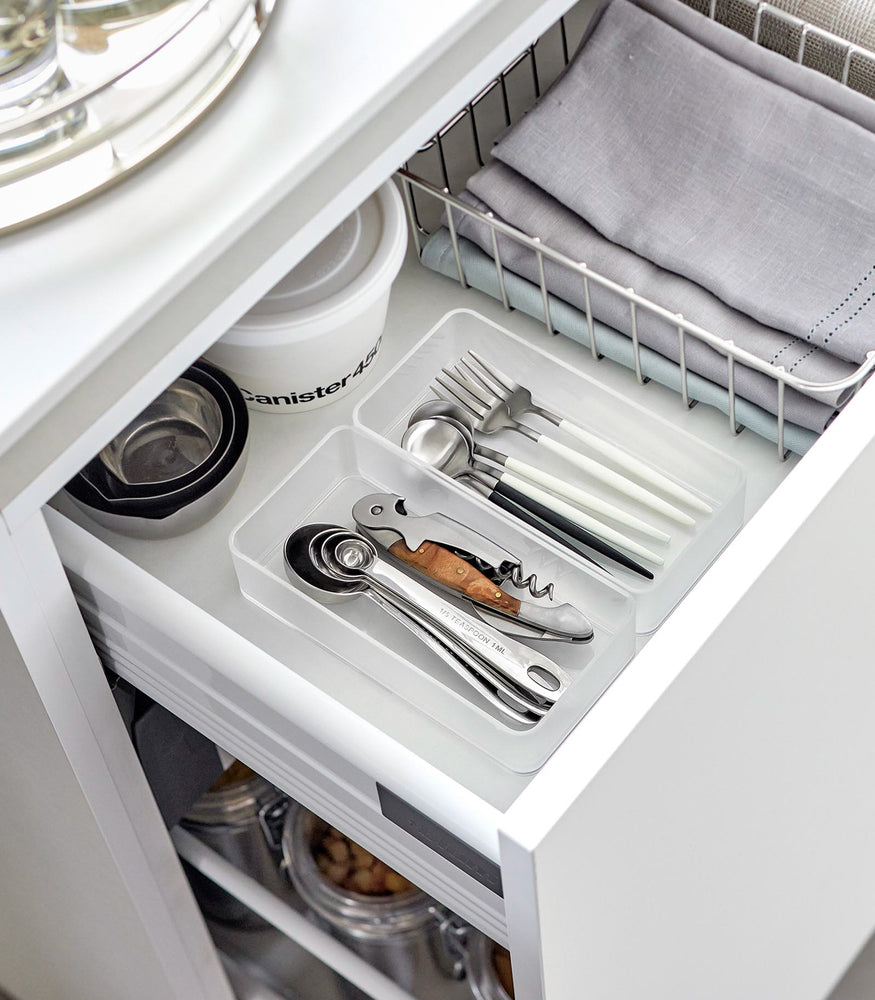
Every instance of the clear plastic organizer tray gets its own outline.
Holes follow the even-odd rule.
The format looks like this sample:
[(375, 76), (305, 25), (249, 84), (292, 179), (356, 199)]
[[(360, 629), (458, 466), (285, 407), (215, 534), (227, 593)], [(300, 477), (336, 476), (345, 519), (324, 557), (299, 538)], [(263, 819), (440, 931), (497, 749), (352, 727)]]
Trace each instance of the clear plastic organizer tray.
[[(585, 375), (474, 312), (461, 309), (448, 313), (360, 403), (354, 414), (354, 422), (399, 446), (412, 411), (422, 402), (435, 398), (428, 387), (443, 368), (453, 366), (471, 350), (528, 388), (536, 402), (639, 459), (692, 492), (712, 508), (711, 513), (702, 513), (647, 486), (695, 519), (693, 525), (683, 525), (628, 498), (513, 430), (474, 435), (480, 444), (539, 467), (635, 515), (671, 536), (669, 542), (650, 539), (629, 528), (603, 520), (664, 559), (661, 566), (634, 555), (637, 561), (655, 574), (652, 582), (594, 552), (594, 556), (610, 575), (603, 575), (629, 592), (635, 599), (636, 632), (649, 633), (656, 629), (740, 528), (744, 509), (745, 473), (738, 463)], [(522, 422), (570, 446), (632, 480), (637, 477), (537, 415), (526, 414)], [(538, 534), (542, 546), (569, 551)]]
[[(348, 664), (350, 670), (363, 672), (511, 770), (526, 774), (539, 768), (634, 655), (634, 602), (627, 592), (562, 549), (544, 546), (534, 534), (452, 481), (415, 461), (392, 444), (357, 428), (338, 428), (320, 442), (265, 501), (231, 534), (231, 551), (243, 595), (279, 619), (305, 631)], [(409, 514), (429, 514), (439, 511), (486, 535), (520, 558), (525, 574), (536, 573), (539, 584), (554, 583), (556, 602), (569, 602), (582, 610), (594, 625), (594, 639), (585, 645), (543, 641), (529, 643), (562, 666), (573, 678), (570, 686), (535, 727), (518, 730), (427, 647), (363, 594), (339, 604), (324, 605), (295, 586), (288, 578), (284, 563), (284, 543), (294, 529), (314, 520), (353, 528), (352, 507), (359, 498), (374, 492), (392, 492), (405, 497)], [(529, 592), (515, 589), (509, 582), (504, 585), (511, 593), (530, 600)]]

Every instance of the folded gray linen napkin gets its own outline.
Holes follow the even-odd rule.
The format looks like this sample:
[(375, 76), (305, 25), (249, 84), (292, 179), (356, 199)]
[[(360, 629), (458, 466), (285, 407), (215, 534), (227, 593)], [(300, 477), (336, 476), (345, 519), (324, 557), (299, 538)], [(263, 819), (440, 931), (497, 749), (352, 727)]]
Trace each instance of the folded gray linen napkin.
[[(476, 245), (461, 236), (457, 240), (464, 276), (470, 285), (496, 299), (502, 297), (494, 261)], [(555, 330), (589, 349), (588, 321), (584, 312), (550, 294), (551, 316)], [(503, 280), (509, 305), (537, 319), (543, 317), (543, 303), (539, 286), (504, 269)], [(458, 278), (452, 241), (447, 229), (442, 227), (431, 235), (422, 249), (421, 260), (424, 265), (453, 279)], [(641, 372), (647, 377), (677, 392), (683, 390), (680, 366), (643, 345), (640, 350)], [(634, 357), (629, 337), (595, 320), (594, 333), (598, 351), (603, 356), (634, 370)], [(777, 422), (776, 417), (739, 396), (736, 400), (736, 420), (749, 430), (773, 442), (777, 441)], [(729, 403), (726, 389), (688, 370), (687, 382), (689, 398), (728, 413)], [(800, 456), (818, 439), (816, 433), (785, 420), (783, 445)]]
[[(567, 71), (528, 114), (502, 138), (492, 154), (583, 218), (609, 240), (700, 285), (742, 314), (846, 359), (860, 363), (875, 342), (875, 136), (852, 121), (731, 61), (627, 0), (612, 0)], [(679, 301), (669, 306), (693, 318), (696, 314)], [(712, 30), (727, 30), (702, 19)], [(732, 329), (722, 334), (739, 340)]]
[[(469, 180), (469, 189), (461, 198), (481, 211), (493, 211), (499, 218), (578, 261), (585, 261), (590, 267), (670, 309), (682, 313), (719, 336), (732, 337), (740, 347), (813, 381), (842, 380), (854, 371), (854, 366), (794, 338), (758, 324), (732, 309), (690, 280), (662, 269), (625, 248), (609, 241), (567, 208), (501, 162), (490, 162)], [(676, 363), (680, 359), (677, 327), (640, 308), (637, 314), (638, 340)], [(785, 415), (789, 420), (820, 433), (833, 416), (835, 399), (827, 404), (788, 389), (785, 395)], [(772, 413), (777, 413), (777, 383), (770, 377), (738, 364), (735, 369), (736, 393)], [(686, 337), (685, 354), (689, 369), (724, 387), (728, 384), (727, 358), (700, 341)], [(628, 303), (616, 294), (590, 282), (592, 314), (615, 329), (631, 336), (631, 317)], [(550, 292), (580, 309), (585, 309), (585, 293), (582, 280), (574, 272), (545, 259), (545, 279)], [(499, 237), (499, 250), (503, 266), (530, 281), (539, 281), (537, 258), (534, 252), (508, 237)], [(492, 235), (487, 225), (458, 210), (453, 217), (459, 232), (492, 256)]]

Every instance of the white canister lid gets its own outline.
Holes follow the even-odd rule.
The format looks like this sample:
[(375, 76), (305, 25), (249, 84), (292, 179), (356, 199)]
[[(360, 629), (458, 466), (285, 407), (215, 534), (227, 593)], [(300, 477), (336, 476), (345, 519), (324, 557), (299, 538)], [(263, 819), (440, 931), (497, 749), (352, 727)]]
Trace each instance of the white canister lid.
[(236, 323), (233, 332), (264, 331), (281, 327), (288, 331), (289, 326), (308, 325), (347, 305), (378, 279), (386, 253), (386, 214), (383, 200), (379, 191), (365, 201), (284, 277)]
[(379, 349), (391, 287), (401, 266), (407, 245), (407, 231), (402, 198), (392, 180), (386, 182), (289, 273), (204, 355), (239, 384), (250, 408), (278, 412), (300, 412), (338, 399), (359, 385)]

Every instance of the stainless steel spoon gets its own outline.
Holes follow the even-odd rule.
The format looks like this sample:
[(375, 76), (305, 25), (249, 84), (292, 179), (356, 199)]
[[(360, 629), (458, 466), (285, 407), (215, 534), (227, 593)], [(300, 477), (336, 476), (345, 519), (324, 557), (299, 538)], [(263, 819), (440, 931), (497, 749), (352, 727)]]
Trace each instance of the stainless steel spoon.
[(472, 469), (482, 469), (481, 457), (510, 471), (499, 473), (498, 480), (561, 517), (572, 526), (583, 529), (598, 538), (629, 553), (659, 565), (663, 565), (663, 558), (643, 545), (577, 508), (513, 474), (516, 470), (525, 475), (525, 470), (540, 471), (492, 450), (480, 448), (474, 442), (473, 435), (455, 421), (440, 417), (432, 417), (416, 421), (409, 426), (402, 439), (402, 446), (408, 451), (454, 478)]
[[(443, 400), (428, 400), (416, 407), (408, 420), (408, 427), (422, 420), (429, 419), (449, 420), (464, 430), (473, 454), (478, 454), (505, 467), (508, 471), (517, 473), (534, 484), (543, 487), (568, 501), (585, 512), (607, 518), (616, 523), (633, 529), (646, 536), (665, 543), (670, 541), (671, 535), (640, 518), (593, 494), (540, 469), (518, 461), (491, 449), (480, 446), (476, 441), (474, 429), (464, 410), (451, 402)], [(593, 526), (588, 528), (600, 534)], [(642, 552), (635, 553), (643, 556)]]

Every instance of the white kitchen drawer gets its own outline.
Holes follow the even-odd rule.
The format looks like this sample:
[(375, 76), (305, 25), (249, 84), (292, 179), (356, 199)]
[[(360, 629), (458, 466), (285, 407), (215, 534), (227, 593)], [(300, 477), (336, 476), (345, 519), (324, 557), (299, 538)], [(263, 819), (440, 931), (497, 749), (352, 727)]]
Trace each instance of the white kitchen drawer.
[[(296, 418), (253, 414), (251, 459), (237, 494), (215, 520), (187, 536), (155, 543), (124, 538), (94, 526), (58, 498), (64, 517), (47, 510), (50, 528), (103, 649), (118, 671), (296, 797), (365, 842), (418, 883), (500, 941), (509, 933), (528, 996), (539, 996), (544, 974), (550, 999), (574, 995), (557, 958), (584, 899), (587, 933), (601, 950), (631, 934), (653, 964), (679, 952), (676, 926), (686, 934), (698, 883), (676, 868), (681, 840), (666, 839), (666, 826), (722, 821), (695, 845), (708, 853), (743, 835), (750, 823), (765, 823), (772, 837), (790, 838), (799, 817), (777, 818), (765, 795), (779, 775), (788, 795), (824, 778), (807, 755), (823, 758), (794, 727), (813, 723), (824, 705), (821, 737), (833, 742), (866, 711), (870, 670), (850, 662), (867, 631), (856, 576), (875, 544), (854, 522), (860, 477), (865, 476), (875, 391), (866, 387), (803, 461), (778, 462), (772, 445), (747, 433), (730, 437), (723, 417), (700, 407), (688, 412), (674, 395), (608, 363), (596, 364), (581, 348), (474, 292), (464, 292), (410, 260), (394, 288), (379, 372), (387, 370), (450, 304), (472, 306), (742, 462), (748, 477), (747, 518), (773, 495), (537, 775), (514, 775), (404, 706), (380, 699), (371, 713), (360, 710), (368, 699), (344, 685), (325, 695), (335, 663), (325, 651), (243, 599), (227, 549), (230, 530), (331, 425), (345, 422), (358, 398)], [(451, 857), (460, 842), (483, 856), (486, 881), (500, 866), (505, 900), (381, 815), (377, 781), (451, 834), (440, 846)], [(806, 967), (809, 985), (823, 981), (868, 933), (873, 907), (863, 903), (823, 933), (815, 969)], [(716, 887), (789, 892), (794, 866), (742, 855), (715, 863)], [(860, 823), (869, 807), (843, 771), (825, 788)], [(825, 637), (811, 602), (833, 623), (830, 641), (849, 664), (841, 685), (828, 677)], [(756, 755), (736, 774), (723, 740), (734, 740), (737, 717)], [(646, 907), (632, 907), (635, 875), (667, 912), (665, 921)], [(592, 845), (571, 875), (549, 859), (576, 853), (578, 842)], [(859, 868), (860, 850), (837, 859), (833, 840), (830, 863)], [(808, 825), (802, 839), (811, 847), (824, 830)], [(593, 957), (592, 977), (604, 974), (610, 960)], [(476, 875), (476, 858), (464, 852), (458, 862)], [(794, 620), (794, 601), (800, 601), (808, 632)], [(874, 750), (855, 730), (856, 752)], [(667, 870), (675, 877), (670, 889), (657, 878)], [(824, 569), (802, 575), (815, 556)], [(798, 993), (815, 998), (814, 984)], [(749, 933), (759, 927), (754, 910)]]
[[(349, 422), (351, 410), (396, 360), (432, 326), (449, 304), (476, 305), (479, 311), (589, 371), (597, 378), (629, 392), (638, 401), (687, 429), (703, 428), (704, 438), (733, 454), (748, 470), (748, 514), (780, 480), (795, 462), (779, 463), (768, 443), (745, 434), (733, 439), (726, 434), (725, 421), (703, 408), (686, 412), (675, 396), (656, 387), (639, 387), (629, 373), (608, 364), (594, 365), (581, 348), (563, 338), (549, 337), (538, 324), (517, 313), (508, 314), (477, 292), (461, 293), (452, 283), (425, 270), (410, 259), (393, 291), (384, 347), (377, 361), (377, 370), (350, 401), (289, 418), (252, 413), (251, 455), (241, 484), (226, 508), (204, 527), (177, 538), (154, 542), (127, 538), (98, 527), (60, 494), (54, 504), (90, 533), (67, 531), (60, 543), (64, 560), (82, 577), (122, 603), (121, 590), (114, 573), (129, 572), (132, 592), (158, 580), (173, 592), (161, 591), (170, 609), (174, 593), (316, 685), (328, 688), (326, 657), (302, 635), (278, 623), (243, 598), (231, 563), (228, 539), (232, 531), (332, 426)], [(529, 780), (508, 775), (420, 716), (403, 712), (398, 698), (395, 716), (377, 707), (363, 717), (495, 809), (505, 809)], [(196, 631), (187, 627), (182, 601), (178, 612), (164, 627), (154, 618), (151, 623), (184, 642), (205, 631), (206, 620)], [(497, 857), (496, 841), (476, 833), (477, 817), (452, 821), (492, 857)], [(335, 686), (334, 700), (348, 705), (368, 702), (348, 687)], [(87, 552), (97, 544), (103, 563)], [(221, 642), (215, 640), (212, 655), (222, 655)], [(338, 738), (322, 732), (316, 736), (323, 742)], [(296, 646), (308, 649), (307, 656), (296, 656)], [(340, 735), (342, 753), (352, 745)], [(109, 551), (94, 540), (109, 543)], [(126, 558), (123, 564), (111, 550)]]

